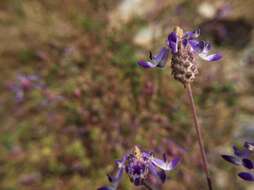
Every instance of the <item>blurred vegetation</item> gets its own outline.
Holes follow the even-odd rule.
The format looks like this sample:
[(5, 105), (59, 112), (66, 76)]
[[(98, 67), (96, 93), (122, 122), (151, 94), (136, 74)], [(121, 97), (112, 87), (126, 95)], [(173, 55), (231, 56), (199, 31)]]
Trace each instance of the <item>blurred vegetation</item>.
[[(245, 138), (254, 138), (254, 101), (253, 80), (254, 72), (253, 35), (252, 28), (242, 26), (236, 21), (239, 17), (249, 23), (254, 23), (254, 16), (250, 0), (242, 1), (207, 1), (215, 9), (227, 2), (232, 9), (229, 17), (217, 20), (213, 18), (207, 18), (198, 13), (202, 1), (167, 0), (153, 1), (147, 1), (146, 6), (130, 9), (139, 13), (122, 20), (116, 13), (121, 2), (116, 0), (80, 0), (76, 1), (62, 0), (27, 1), (17, 0), (2, 0), (0, 4), (0, 86), (1, 90), (0, 101), (0, 189), (5, 190), (52, 190), (90, 190), (108, 184), (106, 174), (114, 170), (114, 159), (118, 159), (136, 144), (144, 149), (154, 151), (157, 156), (165, 152), (171, 156), (180, 155), (183, 159), (181, 165), (174, 171), (168, 175), (169, 179), (160, 189), (195, 190), (206, 189), (201, 168), (201, 162), (185, 91), (182, 85), (171, 79), (169, 65), (163, 70), (143, 70), (137, 66), (136, 62), (147, 55), (148, 50), (158, 51), (174, 25), (180, 25), (188, 31), (198, 26), (205, 26), (205, 36), (216, 44), (216, 33), (207, 27), (211, 21), (223, 26), (225, 19), (230, 21), (230, 30), (241, 26), (240, 35), (247, 37), (247, 43), (233, 43), (241, 37), (233, 34), (214, 49), (222, 52), (224, 56), (223, 61), (216, 63), (201, 63), (201, 74), (194, 86), (195, 99), (198, 105), (215, 188), (217, 190), (241, 190), (246, 189), (250, 190), (253, 186), (237, 178), (235, 168), (221, 160), (220, 154), (230, 151), (230, 144), (241, 143)], [(23, 102), (16, 102), (14, 93), (9, 88), (19, 74), (40, 76), (46, 88), (25, 90), (25, 96)], [(137, 33), (148, 26), (152, 26), (153, 33), (160, 34), (152, 36), (150, 43), (136, 43)], [(125, 176), (119, 189), (124, 190), (136, 189)], [(237, 44), (246, 44), (238, 48)], [(231, 41), (236, 47), (230, 46)], [(145, 36), (140, 39), (145, 41)], [(249, 36), (245, 35), (246, 30)]]

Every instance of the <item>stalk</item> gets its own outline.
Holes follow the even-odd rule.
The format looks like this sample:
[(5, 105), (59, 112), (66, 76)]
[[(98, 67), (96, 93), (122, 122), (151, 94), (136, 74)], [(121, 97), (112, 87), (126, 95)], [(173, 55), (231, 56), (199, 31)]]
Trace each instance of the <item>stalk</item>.
[(194, 101), (193, 96), (191, 85), (190, 83), (187, 83), (186, 86), (188, 96), (191, 108), (194, 124), (196, 132), (198, 138), (198, 142), (202, 159), (203, 168), (206, 175), (208, 186), (209, 190), (212, 190), (212, 184), (210, 176), (209, 178), (208, 163), (207, 158), (204, 146), (204, 142), (203, 137), (201, 132), (201, 128), (198, 119), (196, 108)]

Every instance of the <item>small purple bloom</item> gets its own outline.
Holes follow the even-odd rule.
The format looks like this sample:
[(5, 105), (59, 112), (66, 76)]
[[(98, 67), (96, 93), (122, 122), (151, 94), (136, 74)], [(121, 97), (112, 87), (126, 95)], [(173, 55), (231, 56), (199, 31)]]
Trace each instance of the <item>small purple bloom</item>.
[(240, 166), (242, 166), (250, 171), (246, 172), (242, 172), (238, 174), (241, 179), (248, 181), (254, 181), (254, 176), (253, 172), (251, 172), (254, 168), (254, 162), (251, 158), (253, 151), (253, 143), (247, 142), (245, 142), (243, 147), (242, 149), (238, 149), (235, 145), (233, 146), (234, 156), (228, 155), (222, 155), (222, 158), (231, 163)]
[(117, 164), (118, 170), (116, 176), (109, 176), (108, 174), (108, 179), (111, 183), (111, 185), (109, 186), (105, 186), (98, 189), (99, 190), (116, 190), (119, 184), (124, 171), (126, 172), (130, 179), (130, 180), (134, 185), (139, 186), (144, 185), (144, 183), (148, 178), (149, 175), (152, 175), (156, 177), (163, 183), (166, 179), (166, 175), (165, 171), (170, 171), (174, 169), (181, 159), (177, 158), (176, 158), (169, 162), (166, 160), (162, 160), (153, 156), (154, 155), (150, 152), (142, 151), (136, 146), (135, 146), (133, 151), (132, 152), (125, 155), (122, 160), (120, 160), (116, 161), (116, 166)]
[(162, 47), (158, 55), (152, 56), (151, 52), (150, 54), (150, 60), (146, 61), (147, 60), (142, 60), (137, 63), (144, 68), (164, 67), (167, 61), (169, 55), (169, 51), (170, 49), (173, 56), (177, 54), (182, 51), (181, 46), (190, 50), (190, 53), (194, 55), (196, 54), (197, 55), (201, 58), (207, 61), (219, 61), (222, 57), (222, 55), (218, 53), (214, 54), (209, 54), (211, 47), (210, 43), (203, 41), (201, 41), (197, 39), (200, 35), (200, 29), (199, 29), (192, 31), (183, 33), (181, 37), (176, 33), (178, 32), (172, 32), (168, 35), (167, 44), (168, 47)]
[(200, 36), (200, 31), (199, 29), (192, 32), (185, 32), (185, 33), (182, 39), (177, 39), (179, 38), (176, 34), (176, 32), (171, 32), (173, 33), (169, 34), (168, 40), (168, 44), (171, 49), (173, 54), (178, 52), (177, 48), (178, 48), (179, 45), (175, 45), (178, 44), (178, 41), (182, 41), (182, 45), (185, 47), (190, 47), (191, 51), (195, 54), (199, 55), (199, 57), (207, 61), (217, 61), (221, 59), (222, 57), (222, 55), (218, 53), (216, 54), (212, 54), (210, 55), (208, 54), (211, 49), (211, 45), (210, 43), (205, 41), (200, 41), (196, 39)]
[(13, 84), (10, 85), (10, 90), (15, 93), (16, 100), (17, 102), (21, 102), (23, 101), (25, 96), (25, 92), (34, 89), (40, 89), (44, 87), (44, 85), (41, 80), (37, 75), (17, 75), (16, 80)]
[(142, 60), (137, 63), (144, 68), (149, 68), (160, 67), (164, 67), (168, 58), (169, 53), (169, 49), (164, 47), (162, 48), (161, 48), (160, 52), (157, 54), (153, 56), (151, 52), (150, 53), (150, 57), (149, 55), (150, 60), (146, 61)]
[(248, 158), (250, 154), (249, 150), (245, 148), (241, 150), (234, 145), (233, 146), (234, 155), (241, 158)]

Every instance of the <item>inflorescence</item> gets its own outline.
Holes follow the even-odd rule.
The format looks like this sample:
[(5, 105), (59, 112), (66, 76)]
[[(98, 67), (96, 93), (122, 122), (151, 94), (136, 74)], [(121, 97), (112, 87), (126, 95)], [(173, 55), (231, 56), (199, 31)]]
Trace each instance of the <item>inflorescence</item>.
[(42, 89), (46, 86), (45, 85), (42, 81), (40, 77), (36, 75), (28, 75), (18, 74), (16, 78), (16, 81), (9, 86), (10, 89), (15, 95), (16, 102), (21, 102), (23, 101), (25, 97), (25, 93), (33, 89)]
[(118, 187), (124, 171), (126, 172), (130, 179), (130, 180), (134, 185), (139, 186), (145, 185), (145, 184), (148, 179), (150, 175), (154, 176), (158, 179), (163, 183), (164, 183), (166, 179), (166, 175), (165, 171), (170, 171), (174, 169), (181, 159), (175, 157), (172, 161), (168, 162), (166, 158), (166, 156), (164, 156), (163, 160), (158, 158), (154, 157), (152, 152), (142, 151), (136, 146), (135, 146), (133, 150), (125, 155), (124, 155), (122, 159), (116, 161), (117, 169), (118, 167), (117, 174), (114, 176), (108, 175), (108, 179), (111, 183), (111, 185), (109, 186), (105, 186), (98, 189), (99, 190), (116, 190)]
[(150, 52), (149, 61), (142, 60), (137, 63), (144, 68), (151, 68), (160, 67), (160, 68), (164, 67), (167, 62), (170, 53), (170, 51), (172, 55), (171, 62), (172, 74), (174, 78), (184, 84), (192, 82), (195, 78), (198, 73), (198, 65), (196, 61), (196, 55), (203, 59), (207, 61), (219, 61), (222, 57), (220, 53), (212, 54), (208, 54), (211, 49), (211, 44), (208, 42), (196, 39), (200, 36), (200, 30), (198, 29), (192, 32), (184, 32), (180, 27), (176, 27), (174, 32), (172, 32), (169, 34), (166, 47), (162, 47), (158, 54), (154, 55)]
[(233, 164), (238, 166), (242, 166), (248, 170), (248, 171), (239, 173), (238, 176), (244, 180), (254, 182), (254, 171), (253, 173), (254, 167), (254, 162), (253, 158), (254, 154), (254, 142), (245, 142), (243, 148), (241, 149), (237, 148), (234, 144), (233, 148), (234, 156), (230, 155), (222, 155), (223, 158), (227, 161)]

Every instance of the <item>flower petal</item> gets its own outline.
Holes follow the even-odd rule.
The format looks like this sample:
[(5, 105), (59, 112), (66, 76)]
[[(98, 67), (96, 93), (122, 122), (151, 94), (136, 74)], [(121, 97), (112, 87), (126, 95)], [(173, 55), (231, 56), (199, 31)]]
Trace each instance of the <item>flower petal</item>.
[(152, 61), (156, 64), (157, 67), (164, 67), (167, 61), (169, 53), (169, 49), (164, 47), (160, 50), (159, 54), (158, 54), (154, 56), (153, 57)]
[(242, 159), (243, 166), (244, 166), (249, 169), (253, 169), (254, 167), (254, 163), (249, 159), (243, 158), (245, 159)]
[(254, 151), (254, 142), (245, 142), (244, 145), (244, 147), (248, 149), (250, 151)]
[(162, 183), (164, 183), (166, 179), (166, 174), (164, 170), (162, 170), (158, 171), (154, 164), (149, 164), (149, 169), (152, 174), (153, 175), (158, 178), (159, 178)]
[(152, 158), (152, 160), (151, 160), (153, 164), (162, 169), (168, 171), (173, 170), (176, 166), (180, 160), (180, 158), (176, 158), (174, 159), (170, 162), (166, 162), (160, 159), (156, 158)]
[(144, 68), (152, 68), (156, 67), (156, 64), (151, 61), (146, 61), (142, 60), (138, 62), (139, 65)]
[(233, 156), (227, 155), (222, 155), (222, 158), (231, 163), (237, 165), (241, 165), (242, 164), (241, 160)]
[(244, 180), (249, 181), (254, 181), (254, 175), (251, 173), (246, 172), (242, 172), (237, 175)]
[(109, 186), (104, 186), (96, 190), (116, 190), (119, 185), (121, 179), (124, 171), (126, 159), (127, 159), (127, 158), (126, 154), (121, 160), (116, 160), (115, 162), (118, 168), (117, 173), (115, 176), (107, 175), (108, 179), (111, 183), (111, 184), (110, 188)]
[(123, 174), (124, 169), (123, 168), (119, 168), (116, 175), (115, 176), (107, 175), (108, 176), (108, 180), (112, 183), (116, 183), (116, 182), (120, 181)]
[(185, 38), (198, 38), (200, 34), (200, 28), (197, 29), (191, 32), (185, 32), (184, 37)]
[(167, 61), (169, 54), (169, 49), (164, 47), (162, 48), (161, 48), (160, 52), (154, 56), (153, 56), (151, 52), (150, 53), (149, 55), (150, 59), (151, 60), (147, 61), (142, 60), (137, 63), (144, 68), (149, 68), (160, 67), (164, 67)]
[(201, 53), (204, 47), (203, 41), (193, 40), (188, 40), (188, 42), (190, 45), (193, 51), (198, 52), (196, 53)]
[(244, 149), (242, 150), (238, 149), (234, 144), (233, 146), (233, 150), (235, 155), (242, 158), (248, 158), (249, 157), (249, 153), (248, 149)]
[(173, 32), (169, 34), (168, 39), (168, 45), (171, 49), (173, 53), (177, 53), (178, 49), (178, 38), (176, 33), (174, 32)]
[(217, 61), (221, 59), (222, 57), (222, 55), (218, 53), (216, 54), (214, 54), (208, 55), (204, 53), (200, 53), (199, 56), (203, 59), (207, 61)]
[(211, 44), (209, 42), (203, 41), (203, 46), (204, 44), (203, 48), (202, 53), (207, 54), (211, 49)]

